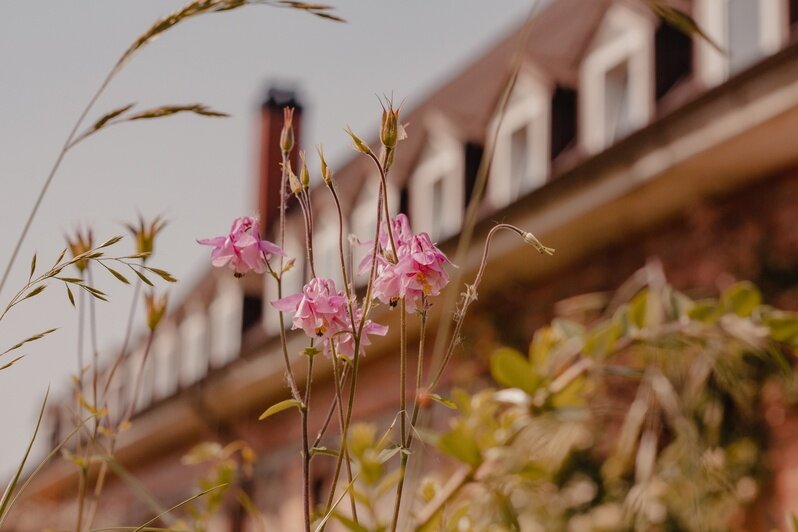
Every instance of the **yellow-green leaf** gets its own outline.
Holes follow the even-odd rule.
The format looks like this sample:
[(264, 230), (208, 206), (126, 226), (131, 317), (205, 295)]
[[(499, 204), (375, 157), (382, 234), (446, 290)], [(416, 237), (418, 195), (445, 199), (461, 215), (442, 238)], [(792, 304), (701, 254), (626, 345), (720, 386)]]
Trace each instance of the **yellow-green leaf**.
[(300, 410), (303, 406), (301, 402), (294, 399), (288, 399), (271, 406), (266, 410), (259, 416), (259, 420), (262, 420), (275, 414), (290, 408), (296, 407)]

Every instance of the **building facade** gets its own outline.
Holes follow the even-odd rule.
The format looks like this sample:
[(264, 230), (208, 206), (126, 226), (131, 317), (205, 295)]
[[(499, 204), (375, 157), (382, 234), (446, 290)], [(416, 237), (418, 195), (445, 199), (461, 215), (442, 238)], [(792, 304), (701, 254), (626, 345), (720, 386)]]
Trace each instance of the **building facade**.
[[(798, 2), (790, 0), (674, 0), (672, 4), (691, 14), (713, 42), (673, 29), (635, 0), (554, 0), (525, 28), (512, 32), (406, 114), (411, 136), (401, 144), (389, 180), (390, 210), (408, 213), (415, 228), (426, 230), (452, 257), (484, 155), (495, 151), (473, 241), (457, 264), (465, 281), (476, 272), (487, 232), (497, 219), (531, 230), (559, 252), (548, 260), (530, 260), (530, 249), (514, 239), (496, 239), (478, 302), (469, 322), (462, 360), (480, 369), (483, 354), (500, 344), (526, 345), (536, 328), (551, 320), (557, 301), (585, 292), (614, 289), (651, 257), (659, 258), (671, 283), (691, 294), (712, 294), (736, 279), (749, 279), (761, 286), (769, 302), (787, 309), (798, 309), (798, 90)], [(180, 463), (187, 450), (201, 441), (247, 440), (259, 456), (248, 492), (269, 520), (267, 530), (299, 530), (301, 483), (298, 418), (288, 411), (260, 423), (256, 417), (267, 406), (287, 396), (276, 315), (267, 302), (276, 298), (272, 285), (253, 275), (237, 280), (226, 271), (211, 271), (166, 321), (156, 341), (131, 429), (122, 435), (116, 452), (119, 462), (167, 507), (188, 495), (203, 470)], [(773, 479), (749, 527), (763, 530), (782, 525), (785, 512), (798, 510), (798, 416), (788, 414), (772, 425)], [(34, 482), (13, 526), (20, 530), (35, 530), (73, 522), (76, 479), (74, 465), (56, 460)], [(280, 157), (277, 147), (284, 104), (300, 107), (291, 94), (271, 91), (261, 109), (261, 147), (256, 204), (267, 231), (273, 227), (279, 203)], [(395, 335), (376, 340), (363, 366), (355, 418), (389, 422), (400, 398), (386, 391), (398, 370)], [(350, 233), (369, 240), (378, 178), (367, 159), (354, 157), (336, 172)], [(115, 477), (107, 485), (98, 524), (138, 524), (151, 516), (151, 509)], [(285, 293), (297, 292), (309, 275), (301, 261), (304, 246), (300, 216), (291, 209), (285, 249), (298, 263), (286, 277)], [(332, 277), (337, 269), (337, 227), (320, 224), (314, 245), (319, 273)], [(328, 368), (318, 368), (311, 412), (311, 433), (318, 431), (333, 395)], [(221, 531), (255, 530), (233, 505), (213, 523)], [(312, 192), (318, 220), (331, 219), (332, 205), (322, 186)], [(53, 443), (70, 429), (66, 408), (48, 418)], [(314, 462), (314, 498), (327, 496), (321, 492), (333, 464)], [(397, 313), (381, 307), (376, 321), (396, 325)], [(519, 61), (518, 77), (501, 110), (502, 94)], [(304, 338), (291, 332), (288, 352), (301, 351)], [(111, 393), (121, 402), (131, 393), (122, 381)], [(137, 368), (141, 349), (132, 351), (127, 366)], [(445, 316), (434, 307), (430, 331)]]

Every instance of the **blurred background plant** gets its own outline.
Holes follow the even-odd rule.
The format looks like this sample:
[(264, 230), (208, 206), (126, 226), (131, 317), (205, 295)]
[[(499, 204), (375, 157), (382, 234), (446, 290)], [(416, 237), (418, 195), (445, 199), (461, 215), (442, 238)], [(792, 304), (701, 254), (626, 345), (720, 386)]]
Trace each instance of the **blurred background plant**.
[(567, 314), (536, 332), (526, 354), (510, 348), (499, 348), (490, 358), (491, 373), (499, 388), (473, 392), (454, 390), (451, 397), (458, 410), (447, 431), (426, 439), (460, 466), (447, 478), (436, 475), (424, 482), (419, 496), (425, 506), (416, 516), (417, 530), (713, 530), (746, 529), (744, 511), (763, 494), (768, 473), (768, 443), (763, 418), (796, 399), (792, 375), (793, 351), (798, 340), (798, 314), (777, 310), (763, 303), (759, 291), (749, 283), (738, 283), (725, 290), (718, 299), (694, 300), (668, 286), (657, 264), (651, 264), (633, 277), (611, 298), (589, 294), (560, 305)]

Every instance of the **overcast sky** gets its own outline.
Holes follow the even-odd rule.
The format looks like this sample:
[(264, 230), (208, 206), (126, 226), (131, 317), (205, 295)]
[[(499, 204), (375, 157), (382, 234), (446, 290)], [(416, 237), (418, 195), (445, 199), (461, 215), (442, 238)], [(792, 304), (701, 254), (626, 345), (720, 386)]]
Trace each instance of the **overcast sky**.
[[(89, 119), (131, 101), (143, 108), (164, 104), (201, 102), (233, 116), (223, 120), (187, 116), (115, 127), (85, 142), (68, 155), (36, 219), (8, 285), (0, 297), (3, 305), (25, 280), (30, 256), (37, 250), (40, 264), (51, 263), (63, 246), (63, 234), (88, 223), (100, 239), (124, 232), (118, 222), (134, 218), (138, 210), (148, 217), (162, 212), (171, 222), (161, 238), (154, 263), (169, 270), (181, 280), (172, 293), (178, 301), (207, 266), (207, 250), (195, 245), (195, 238), (223, 234), (234, 216), (253, 213), (256, 158), (256, 110), (269, 83), (277, 81), (298, 87), (306, 105), (305, 146), (323, 142), (333, 163), (351, 156), (341, 129), (348, 124), (367, 135), (375, 130), (379, 108), (375, 94), (392, 93), (412, 105), (525, 17), (530, 0), (330, 0), (348, 23), (336, 24), (294, 11), (259, 6), (196, 18), (168, 32), (142, 51), (112, 84)], [(48, 170), (75, 119), (118, 56), (153, 20), (181, 6), (185, 1), (6, 0), (0, 20), (0, 269), (4, 266)], [(22, 338), (46, 328), (59, 327), (58, 333), (24, 350), (28, 357), (11, 369), (0, 373), (0, 473), (18, 461), (32, 427), (38, 405), (48, 385), (63, 393), (76, 366), (76, 317), (61, 286), (55, 286), (0, 321), (0, 352)], [(119, 344), (132, 292), (103, 275), (96, 283), (111, 294), (111, 303), (103, 304), (99, 314), (100, 348), (107, 350)], [(118, 249), (129, 252), (132, 243), (126, 240)]]

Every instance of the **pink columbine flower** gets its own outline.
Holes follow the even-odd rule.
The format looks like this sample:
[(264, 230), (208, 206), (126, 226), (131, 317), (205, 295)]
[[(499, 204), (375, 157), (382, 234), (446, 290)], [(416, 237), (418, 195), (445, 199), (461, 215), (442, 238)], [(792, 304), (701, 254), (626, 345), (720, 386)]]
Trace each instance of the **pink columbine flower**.
[(240, 277), (248, 272), (263, 273), (266, 269), (266, 263), (271, 254), (285, 256), (283, 250), (275, 244), (260, 238), (259, 222), (256, 218), (248, 217), (242, 217), (235, 219), (228, 235), (196, 241), (200, 244), (214, 247), (211, 254), (212, 264), (216, 267), (223, 267), (227, 266), (235, 272), (235, 276)]
[[(387, 229), (381, 231), (380, 238), (381, 253), (377, 258), (377, 276), (374, 282), (374, 296), (384, 303), (395, 305), (401, 297), (405, 297), (407, 310), (411, 312), (419, 308), (423, 296), (438, 296), (449, 280), (445, 267), (451, 263), (444, 253), (434, 245), (427, 233), (412, 234), (406, 215), (400, 213), (391, 223), (398, 256), (394, 259)], [(360, 263), (361, 272), (367, 271), (371, 265), (371, 254)]]
[[(337, 342), (337, 351), (338, 355), (353, 359), (355, 349), (354, 342), (354, 336), (352, 333), (351, 322), (348, 321), (349, 325), (345, 332), (341, 332), (335, 336), (334, 340)], [(362, 330), (360, 343), (359, 347), (360, 355), (364, 355), (366, 346), (371, 345), (369, 335), (385, 336), (388, 331), (388, 326), (375, 323), (370, 320), (366, 320)], [(355, 310), (355, 324), (357, 325), (362, 317), (362, 309)], [(348, 318), (348, 312), (344, 315)]]
[(333, 279), (315, 277), (310, 280), (303, 288), (302, 292), (271, 302), (276, 309), (283, 312), (295, 312), (292, 322), (292, 329), (302, 329), (307, 336), (328, 339), (338, 332), (344, 330), (348, 323), (346, 299), (342, 292), (337, 291)]

